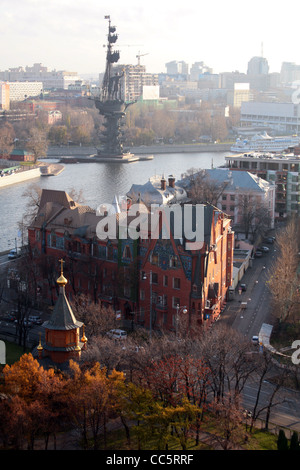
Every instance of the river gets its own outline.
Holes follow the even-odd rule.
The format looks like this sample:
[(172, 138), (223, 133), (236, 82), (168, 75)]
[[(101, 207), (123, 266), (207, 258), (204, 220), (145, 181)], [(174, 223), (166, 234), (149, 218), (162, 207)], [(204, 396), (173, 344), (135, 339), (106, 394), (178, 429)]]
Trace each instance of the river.
[[(88, 163), (66, 164), (64, 171), (57, 176), (41, 177), (25, 182), (6, 187), (0, 189), (0, 205), (1, 209), (0, 216), (0, 252), (13, 248), (21, 245), (21, 235), (18, 229), (18, 222), (22, 221), (22, 216), (24, 212), (27, 200), (23, 193), (34, 183), (42, 188), (70, 191), (73, 187), (77, 191), (81, 191), (84, 199), (84, 204), (96, 209), (100, 203), (111, 203), (115, 195), (125, 195), (130, 189), (132, 184), (145, 184), (151, 176), (164, 174), (166, 178), (172, 173), (177, 180), (181, 178), (182, 174), (191, 168), (205, 168), (218, 167), (225, 164), (225, 156), (231, 154), (227, 152), (220, 152), (208, 153), (188, 153), (160, 154), (154, 155), (153, 160), (141, 161), (128, 164), (122, 163)], [(57, 159), (47, 159), (46, 162), (57, 162)]]

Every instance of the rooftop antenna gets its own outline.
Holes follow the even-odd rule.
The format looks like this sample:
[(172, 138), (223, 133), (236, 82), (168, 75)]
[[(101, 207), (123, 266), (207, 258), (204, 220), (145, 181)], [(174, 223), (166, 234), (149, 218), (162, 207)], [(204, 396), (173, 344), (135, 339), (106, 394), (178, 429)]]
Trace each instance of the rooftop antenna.
[(263, 52), (263, 42), (261, 42), (261, 57), (264, 57)]

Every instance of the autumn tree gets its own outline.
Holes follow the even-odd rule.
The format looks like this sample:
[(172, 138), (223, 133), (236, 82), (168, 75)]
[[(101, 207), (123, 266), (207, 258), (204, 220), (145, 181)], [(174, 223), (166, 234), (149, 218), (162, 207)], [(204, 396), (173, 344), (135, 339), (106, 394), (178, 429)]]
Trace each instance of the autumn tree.
[[(11, 442), (14, 448), (21, 448), (23, 439), (26, 439), (28, 448), (33, 450), (36, 437), (45, 436), (45, 447), (47, 447), (48, 440), (50, 433), (54, 434), (61, 429), (62, 408), (59, 404), (63, 395), (63, 382), (61, 376), (56, 374), (53, 369), (47, 371), (35, 360), (31, 354), (24, 354), (19, 360), (11, 366), (6, 365), (3, 370), (4, 383), (3, 388), (3, 396), (7, 398), (0, 403), (0, 421), (6, 423), (5, 428)], [(10, 419), (7, 418), (7, 409), (9, 412)], [(4, 402), (5, 406), (1, 406)]]
[(6, 158), (9, 156), (12, 151), (14, 147), (14, 143), (15, 133), (13, 127), (10, 123), (6, 122), (5, 123), (0, 125), (0, 158)]
[(107, 424), (109, 419), (117, 408), (118, 387), (124, 380), (124, 374), (113, 370), (109, 375), (105, 368), (101, 368), (99, 363), (96, 363), (91, 367), (86, 370), (74, 361), (70, 361), (70, 367), (73, 374), (69, 381), (69, 386), (68, 401), (74, 424), (81, 430), (85, 450), (89, 447), (88, 441), (89, 439), (89, 430), (91, 430), (94, 451), (99, 448), (99, 440), (100, 432), (103, 432), (103, 442), (104, 448), (106, 448)]
[(285, 228), (280, 231), (277, 235), (276, 243), (276, 247), (279, 253), (270, 271), (270, 278), (268, 282), (273, 299), (274, 306), (273, 313), (279, 320), (279, 325), (284, 322), (295, 322), (299, 321), (300, 315), (300, 306), (299, 275), (297, 274), (298, 260), (298, 254), (300, 246), (299, 241), (299, 227), (297, 219), (291, 219)]

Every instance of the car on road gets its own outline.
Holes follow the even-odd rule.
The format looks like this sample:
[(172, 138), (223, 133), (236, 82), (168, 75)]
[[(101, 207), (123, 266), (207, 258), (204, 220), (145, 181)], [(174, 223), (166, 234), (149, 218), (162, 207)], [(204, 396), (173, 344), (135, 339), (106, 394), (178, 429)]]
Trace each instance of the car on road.
[(119, 339), (123, 340), (127, 338), (127, 332), (123, 330), (119, 329), (111, 329), (107, 334), (107, 336), (113, 339)]
[(252, 335), (252, 340), (251, 340), (254, 345), (255, 343), (255, 345), (259, 343), (259, 337), (255, 335), (253, 337)]
[(15, 259), (19, 257), (20, 257), (20, 255), (19, 251), (15, 250), (17, 249), (14, 249), (10, 250), (10, 251), (8, 255), (8, 259)]
[(265, 246), (261, 246), (259, 249), (259, 251), (261, 251), (265, 253), (268, 253), (269, 252), (269, 248)]
[(264, 243), (273, 244), (275, 239), (275, 237), (266, 237), (268, 238), (264, 239)]
[(257, 250), (254, 255), (254, 257), (259, 258), (263, 256), (263, 252), (258, 250)]
[(240, 284), (240, 289), (241, 287), (242, 291), (246, 291), (247, 289), (247, 285), (245, 283), (241, 283), (243, 284)]

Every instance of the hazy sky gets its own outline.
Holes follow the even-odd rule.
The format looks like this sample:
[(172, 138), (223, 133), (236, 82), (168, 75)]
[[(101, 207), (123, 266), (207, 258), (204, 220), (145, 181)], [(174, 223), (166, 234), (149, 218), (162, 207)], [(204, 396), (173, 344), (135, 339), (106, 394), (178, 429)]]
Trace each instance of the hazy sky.
[(141, 60), (148, 72), (157, 73), (166, 71), (165, 63), (174, 60), (184, 60), (190, 65), (197, 61), (204, 61), (215, 73), (237, 70), (246, 73), (248, 60), (253, 56), (261, 55), (261, 44), (270, 67), (270, 72), (279, 72), (283, 60), (300, 64), (300, 54), (298, 26), (300, 7), (298, 2), (289, 0), (278, 2), (267, 0), (253, 0), (246, 2), (238, 0), (191, 0), (187, 3), (183, 0), (35, 0), (1, 0), (1, 25), (0, 34), (1, 40), (0, 71), (21, 65), (26, 66), (38, 62), (52, 69), (74, 71), (80, 73), (97, 73), (105, 71), (105, 48), (108, 23), (103, 16), (110, 15), (119, 35), (118, 44), (121, 55), (120, 63), (137, 63), (137, 53), (146, 54)]

